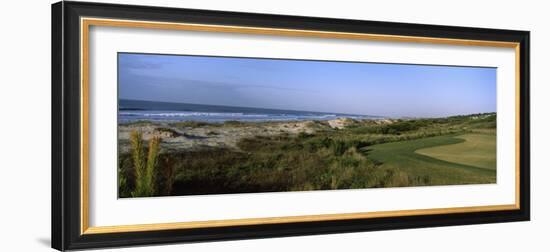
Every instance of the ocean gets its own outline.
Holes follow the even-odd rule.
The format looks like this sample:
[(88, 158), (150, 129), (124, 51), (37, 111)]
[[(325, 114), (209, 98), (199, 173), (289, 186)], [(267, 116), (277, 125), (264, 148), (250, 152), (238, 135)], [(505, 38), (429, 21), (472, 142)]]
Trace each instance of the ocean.
[(190, 121), (213, 122), (236, 121), (258, 122), (267, 121), (289, 121), (312, 120), (328, 120), (345, 117), (355, 119), (369, 119), (382, 118), (375, 116), (318, 112), (307, 111), (287, 110), (272, 109), (245, 107), (209, 105), (182, 103), (160, 102), (119, 99), (118, 119), (119, 123), (125, 123), (139, 121), (163, 121), (167, 122)]

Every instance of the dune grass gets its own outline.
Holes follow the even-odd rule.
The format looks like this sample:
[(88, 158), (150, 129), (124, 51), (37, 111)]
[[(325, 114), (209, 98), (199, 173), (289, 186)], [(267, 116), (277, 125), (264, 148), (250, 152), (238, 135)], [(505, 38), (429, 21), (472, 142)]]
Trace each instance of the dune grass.
[(156, 137), (152, 138), (149, 142), (149, 146), (147, 156), (145, 156), (144, 142), (142, 138), (142, 133), (137, 131), (133, 131), (130, 138), (132, 147), (132, 157), (135, 174), (135, 187), (131, 194), (134, 197), (141, 197), (154, 196), (156, 193), (156, 169), (158, 161), (158, 157), (160, 141), (160, 138)]
[[(119, 192), (135, 192), (131, 195), (119, 194), (124, 197), (171, 195), (185, 195), (293, 191), (372, 188), (415, 186), (496, 183), (495, 161), (496, 157), (495, 144), (496, 115), (482, 115), (429, 119), (394, 120), (390, 123), (381, 124), (374, 121), (357, 122), (343, 129), (333, 129), (323, 122), (312, 122), (313, 133), (304, 132), (297, 134), (284, 133), (239, 139), (236, 148), (212, 147), (165, 151), (159, 146), (149, 158), (145, 158), (145, 142), (133, 140), (133, 152), (119, 154), (119, 168), (124, 176), (120, 183)], [(228, 122), (221, 124), (186, 122), (165, 127), (229, 127), (245, 130), (249, 127), (257, 127), (261, 123)], [(140, 183), (138, 177), (148, 173), (144, 167), (155, 164), (151, 179)], [(152, 184), (156, 190), (137, 194), (139, 183)]]

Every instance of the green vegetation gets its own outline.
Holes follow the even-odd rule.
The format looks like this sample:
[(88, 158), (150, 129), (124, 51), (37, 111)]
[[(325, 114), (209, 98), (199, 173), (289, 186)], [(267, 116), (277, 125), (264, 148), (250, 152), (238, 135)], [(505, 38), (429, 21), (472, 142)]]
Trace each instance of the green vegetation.
[(132, 147), (132, 157), (135, 174), (135, 187), (131, 194), (134, 197), (146, 197), (155, 195), (156, 190), (155, 187), (155, 181), (156, 169), (158, 157), (160, 141), (160, 138), (154, 137), (149, 141), (149, 145), (147, 159), (145, 156), (144, 145), (141, 132), (133, 131), (130, 136)]
[(461, 143), (449, 145), (441, 145), (435, 147), (420, 149), (415, 152), (417, 153), (438, 159), (450, 162), (482, 168), (494, 170), (496, 169), (496, 161), (495, 157), (496, 153), (496, 136), (494, 134), (476, 134), (468, 134), (455, 137), (464, 140)]
[[(142, 197), (166, 195), (170, 195), (174, 183), (175, 175), (173, 167), (172, 159), (165, 156), (161, 157), (161, 138), (157, 137), (152, 137), (148, 142), (148, 146), (147, 157), (145, 147), (146, 143), (143, 139), (143, 134), (139, 131), (133, 130), (130, 134), (131, 151), (128, 153), (119, 153), (118, 181), (119, 185), (119, 197)], [(161, 129), (159, 132), (163, 132)]]
[[(470, 145), (468, 141), (454, 135), (445, 135), (414, 140), (382, 144), (373, 146), (367, 149), (370, 157), (380, 162), (380, 168), (385, 169), (402, 172), (408, 175), (408, 180), (405, 186), (416, 185), (438, 185), (461, 184), (488, 183), (493, 183), (497, 180), (495, 170), (485, 169), (460, 163), (451, 162), (430, 157), (430, 156), (418, 154), (416, 150), (426, 150), (426, 148), (441, 148), (460, 144)], [(491, 153), (479, 153), (479, 155), (484, 155), (488, 159), (495, 159), (496, 152)], [(454, 155), (464, 155), (464, 153), (459, 153), (460, 149), (455, 149)], [(467, 156), (462, 158), (468, 160)]]
[[(281, 130), (280, 134), (261, 135), (240, 139), (235, 148), (199, 146), (195, 148), (175, 151), (161, 150), (149, 141), (149, 153), (146, 166), (143, 158), (145, 151), (137, 136), (131, 136), (132, 152), (119, 154), (119, 171), (126, 180), (119, 180), (119, 196), (126, 197), (140, 195), (181, 195), (316, 190), (459, 184), (492, 183), (496, 182), (496, 130), (496, 114), (479, 114), (444, 118), (379, 121), (354, 121), (342, 129), (331, 128), (327, 122), (317, 121), (308, 123), (308, 128), (314, 131), (291, 134)], [(229, 122), (214, 124), (195, 122), (183, 122), (170, 125), (185, 128), (210, 127), (229, 127), (233, 129), (244, 126), (275, 125), (274, 122), (259, 123)], [(208, 137), (221, 137), (219, 132), (210, 131), (206, 128), (204, 134)], [(152, 185), (157, 185), (154, 191), (140, 189), (143, 184)], [(174, 130), (168, 128), (157, 131), (166, 135)], [(141, 181), (143, 174), (150, 177)], [(154, 168), (148, 172), (149, 163)], [(151, 154), (152, 144), (155, 150)]]

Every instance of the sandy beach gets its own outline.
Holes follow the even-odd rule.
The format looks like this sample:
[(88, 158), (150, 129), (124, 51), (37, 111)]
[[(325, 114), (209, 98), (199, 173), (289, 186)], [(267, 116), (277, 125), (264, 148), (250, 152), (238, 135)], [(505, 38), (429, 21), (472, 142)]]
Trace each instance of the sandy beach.
[(119, 150), (123, 153), (129, 152), (130, 146), (129, 138), (132, 131), (137, 131), (142, 132), (144, 140), (148, 140), (156, 136), (162, 139), (161, 146), (163, 151), (168, 153), (173, 152), (190, 151), (212, 148), (226, 148), (238, 150), (237, 144), (241, 139), (262, 136), (273, 136), (283, 134), (296, 135), (301, 133), (308, 134), (313, 134), (320, 130), (336, 130), (343, 129), (350, 126), (391, 124), (394, 120), (388, 119), (370, 119), (358, 120), (347, 118), (339, 118), (334, 120), (316, 121), (309, 120), (305, 121), (261, 122), (244, 122), (232, 121), (221, 123), (181, 122), (177, 123), (165, 122), (138, 122), (119, 125)]

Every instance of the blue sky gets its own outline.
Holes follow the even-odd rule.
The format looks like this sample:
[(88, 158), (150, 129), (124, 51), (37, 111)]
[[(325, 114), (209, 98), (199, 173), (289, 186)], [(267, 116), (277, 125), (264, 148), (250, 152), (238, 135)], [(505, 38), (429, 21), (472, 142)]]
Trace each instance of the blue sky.
[(315, 61), (191, 56), (119, 53), (119, 98), (127, 99), (235, 106), (356, 114), (398, 117), (435, 117), (496, 111), (496, 68), (440, 66)]

